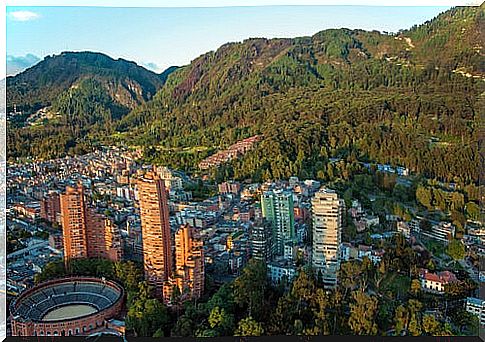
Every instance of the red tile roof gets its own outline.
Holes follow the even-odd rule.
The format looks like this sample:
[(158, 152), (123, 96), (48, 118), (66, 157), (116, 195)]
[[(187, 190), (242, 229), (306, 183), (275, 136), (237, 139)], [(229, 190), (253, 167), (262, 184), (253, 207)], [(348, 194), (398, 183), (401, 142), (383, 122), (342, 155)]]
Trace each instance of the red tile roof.
[(458, 281), (456, 277), (453, 273), (449, 271), (445, 271), (436, 273), (432, 273), (430, 272), (426, 269), (421, 269), (420, 272), (420, 277), (428, 281), (431, 281), (440, 283), (445, 284), (452, 283)]

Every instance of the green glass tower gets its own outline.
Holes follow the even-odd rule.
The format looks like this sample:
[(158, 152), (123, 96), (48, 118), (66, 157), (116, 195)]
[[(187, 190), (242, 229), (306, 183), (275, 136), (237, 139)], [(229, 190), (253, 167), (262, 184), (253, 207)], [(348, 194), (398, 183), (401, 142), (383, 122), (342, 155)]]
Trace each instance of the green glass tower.
[(267, 191), (263, 193), (261, 199), (262, 213), (264, 218), (271, 223), (272, 229), (273, 240), (275, 244), (274, 249), (275, 255), (283, 255), (285, 242), (293, 241), (295, 236), (294, 217), (294, 211), (293, 194), (291, 191), (279, 190), (273, 190), (271, 191)]

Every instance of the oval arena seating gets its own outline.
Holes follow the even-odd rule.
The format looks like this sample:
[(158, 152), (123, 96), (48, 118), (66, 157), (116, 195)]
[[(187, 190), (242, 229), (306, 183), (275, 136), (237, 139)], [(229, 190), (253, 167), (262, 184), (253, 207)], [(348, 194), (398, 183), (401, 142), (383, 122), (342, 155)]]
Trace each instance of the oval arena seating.
[(88, 305), (96, 309), (96, 311), (101, 311), (109, 307), (118, 301), (122, 295), (122, 290), (109, 283), (99, 281), (79, 280), (68, 281), (63, 282), (34, 287), (31, 292), (20, 296), (11, 309), (14, 316), (19, 316), (25, 320), (40, 321), (51, 311), (63, 306), (74, 305)]

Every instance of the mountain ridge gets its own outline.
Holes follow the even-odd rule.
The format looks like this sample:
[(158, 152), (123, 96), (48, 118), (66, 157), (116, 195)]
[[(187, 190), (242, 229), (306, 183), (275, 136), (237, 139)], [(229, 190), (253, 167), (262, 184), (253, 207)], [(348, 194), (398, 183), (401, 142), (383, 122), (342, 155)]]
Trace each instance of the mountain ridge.
[[(150, 99), (163, 84), (167, 75), (174, 69), (169, 67), (165, 73), (157, 74), (133, 62), (122, 58), (114, 59), (103, 53), (87, 51), (78, 52), (64, 51), (57, 55), (46, 56), (42, 61), (14, 76), (8, 76), (6, 82), (9, 89), (7, 96), (8, 109), (11, 109), (14, 103), (21, 109), (36, 110), (49, 105), (54, 99), (79, 81), (86, 78), (96, 78), (102, 82), (110, 93), (114, 101), (129, 108), (133, 108), (137, 105)], [(115, 97), (116, 92), (119, 96)]]

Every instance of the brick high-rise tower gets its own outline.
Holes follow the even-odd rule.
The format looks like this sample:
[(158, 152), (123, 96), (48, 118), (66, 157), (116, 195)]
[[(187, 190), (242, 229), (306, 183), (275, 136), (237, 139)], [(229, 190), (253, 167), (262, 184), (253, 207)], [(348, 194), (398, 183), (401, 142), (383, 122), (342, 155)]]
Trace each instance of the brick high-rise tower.
[(169, 221), (169, 215), (167, 195), (163, 180), (151, 171), (144, 175), (138, 182), (138, 191), (143, 241), (143, 260), (146, 280), (151, 285), (155, 287), (155, 294), (158, 298), (168, 300), (166, 293), (164, 296), (164, 285), (169, 279), (172, 274), (172, 266), (171, 235)]
[(117, 261), (121, 260), (122, 253), (121, 240), (120, 234), (114, 225), (112, 220), (108, 218), (103, 214), (97, 212), (92, 208), (87, 207), (87, 223), (88, 245), (88, 255), (92, 258), (102, 258)]
[(40, 202), (41, 207), (40, 216), (44, 219), (52, 223), (59, 223), (58, 218), (60, 215), (60, 194), (54, 191), (52, 191), (43, 197)]
[(64, 259), (67, 266), (70, 260), (78, 258), (103, 258), (118, 262), (121, 258), (121, 248), (120, 237), (111, 220), (104, 215), (97, 212), (94, 208), (90, 207), (86, 204), (83, 186), (80, 184), (76, 187), (66, 187), (66, 193), (60, 195), (61, 219), (63, 231)]
[(71, 259), (88, 257), (88, 240), (86, 222), (86, 209), (83, 185), (79, 185), (76, 187), (66, 187), (66, 193), (60, 195), (61, 220), (63, 231), (64, 259), (67, 265)]
[(176, 273), (177, 282), (182, 294), (188, 293), (190, 298), (199, 298), (202, 296), (204, 289), (204, 262), (203, 241), (195, 230), (189, 225), (187, 224), (180, 227), (175, 235)]

